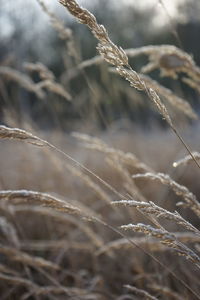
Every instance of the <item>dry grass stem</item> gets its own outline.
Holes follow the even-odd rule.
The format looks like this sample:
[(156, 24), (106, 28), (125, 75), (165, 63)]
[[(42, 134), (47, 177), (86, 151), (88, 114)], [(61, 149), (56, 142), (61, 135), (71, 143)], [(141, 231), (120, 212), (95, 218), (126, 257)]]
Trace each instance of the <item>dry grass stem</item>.
[(80, 209), (71, 205), (66, 202), (62, 200), (45, 193), (35, 192), (36, 191), (22, 190), (7, 190), (5, 191), (0, 191), (0, 198), (1, 202), (2, 200), (16, 204), (28, 203), (30, 204), (34, 203), (35, 204), (39, 204), (39, 205), (48, 207), (53, 208), (56, 210), (72, 214), (77, 214), (80, 216), (82, 216)]
[(108, 157), (106, 160), (111, 167), (119, 174), (122, 179), (122, 185), (130, 195), (141, 201), (145, 201), (145, 197), (143, 196), (141, 192), (135, 184), (126, 168), (123, 165), (118, 159), (118, 157), (114, 155)]
[(187, 84), (187, 85), (195, 90), (199, 93), (200, 93), (200, 81), (195, 81), (189, 78), (185, 77), (181, 79), (183, 80), (182, 81)]
[(80, 250), (92, 252), (93, 250), (94, 252), (94, 248), (90, 243), (86, 242), (79, 242), (69, 241), (65, 239), (63, 240), (58, 239), (60, 240), (46, 240), (38, 241), (32, 240), (22, 241), (20, 245), (22, 250), (27, 251), (27, 250), (30, 251), (56, 251), (65, 249), (67, 251)]
[(84, 170), (90, 175), (96, 179), (105, 186), (108, 190), (112, 191), (115, 195), (119, 196), (120, 198), (124, 196), (120, 194), (120, 193), (109, 184), (100, 177), (93, 172), (82, 164), (69, 155), (52, 144), (38, 137), (37, 137), (26, 131), (18, 128), (11, 128), (1, 125), (0, 126), (0, 138), (4, 139), (5, 138), (9, 139), (25, 141), (38, 146), (46, 146), (58, 153), (60, 154), (67, 159), (72, 162), (77, 166)]
[(167, 100), (170, 104), (172, 106), (179, 111), (183, 113), (190, 118), (194, 119), (198, 119), (198, 115), (196, 113), (192, 108), (188, 102), (187, 102), (183, 99), (177, 96), (169, 89), (168, 89), (149, 77), (142, 74), (140, 74), (141, 79), (145, 81), (146, 85), (150, 88), (150, 87), (154, 89), (158, 94)]
[[(157, 94), (161, 96), (174, 108), (180, 112), (183, 113), (190, 118), (193, 119), (197, 120), (198, 119), (198, 115), (196, 113), (192, 108), (190, 104), (183, 99), (176, 95), (169, 89), (163, 86), (156, 81), (152, 79), (148, 76), (140, 73), (139, 75), (142, 81), (143, 80), (144, 81), (146, 85), (149, 89), (152, 88)], [(116, 70), (113, 68), (109, 68), (110, 72), (115, 73), (116, 73)]]
[(14, 270), (9, 268), (6, 266), (2, 264), (0, 264), (0, 273), (3, 273), (9, 275), (19, 276), (19, 273), (18, 272)]
[(29, 63), (27, 62), (23, 64), (23, 65), (26, 70), (30, 72), (37, 72), (41, 80), (47, 80), (54, 81), (55, 79), (55, 77), (52, 71), (48, 69), (45, 65), (39, 62), (35, 63)]
[(127, 285), (123, 286), (130, 291), (133, 292), (140, 297), (140, 299), (153, 300), (157, 300), (159, 299), (151, 295), (146, 291), (142, 289), (139, 289), (133, 286)]
[(200, 236), (200, 231), (182, 217), (178, 212), (173, 212), (173, 213), (161, 207), (160, 207), (151, 201), (147, 202), (141, 202), (133, 200), (123, 200), (119, 201), (115, 201), (111, 203), (115, 205), (120, 205), (137, 208), (146, 214), (155, 216), (157, 218), (163, 218), (172, 221), (193, 232), (194, 232)]
[(50, 20), (51, 23), (53, 27), (57, 32), (59, 36), (59, 38), (65, 41), (68, 52), (68, 54), (76, 59), (77, 59), (78, 55), (76, 50), (75, 47), (72, 30), (68, 27), (65, 27), (64, 23), (60, 20), (57, 17), (54, 13), (50, 11), (44, 1), (40, 0), (37, 0), (43, 11), (49, 16)]
[(73, 166), (65, 164), (65, 166), (72, 175), (77, 177), (80, 178), (81, 181), (92, 190), (93, 190), (98, 197), (99, 199), (103, 201), (109, 205), (110, 205), (111, 201), (112, 201), (109, 195), (97, 184), (87, 175), (79, 169), (78, 168), (74, 168)]
[(33, 256), (21, 251), (21, 250), (14, 249), (13, 247), (8, 247), (1, 244), (0, 245), (0, 253), (3, 254), (11, 260), (18, 262), (20, 262), (26, 265), (28, 265), (37, 268), (43, 268), (51, 270), (59, 270), (60, 268), (57, 264), (40, 257), (37, 257)]
[[(180, 166), (181, 165), (185, 166), (186, 165), (191, 164), (189, 163), (193, 162), (193, 160), (190, 155), (188, 155), (183, 158), (173, 163), (173, 167), (175, 167), (175, 168)], [(200, 153), (198, 152), (193, 152), (194, 157), (198, 160), (200, 160)]]
[[(195, 195), (191, 192), (184, 186), (179, 184), (172, 179), (171, 179), (169, 175), (161, 173), (148, 173), (144, 174), (137, 174), (132, 176), (132, 178), (137, 179), (143, 179), (154, 180), (168, 186), (169, 187), (175, 192), (175, 194), (183, 198), (186, 203), (187, 207), (190, 207), (197, 216), (200, 216), (200, 205)], [(182, 205), (182, 203), (178, 203), (178, 205)]]
[(116, 67), (116, 71), (124, 78), (129, 81), (130, 85), (140, 91), (145, 91), (156, 106), (158, 110), (163, 117), (168, 123), (172, 128), (173, 125), (170, 117), (164, 105), (161, 101), (159, 97), (153, 89), (146, 86), (144, 81), (141, 80), (137, 72), (133, 70), (130, 66), (128, 61), (128, 57), (125, 52), (122, 48), (115, 45), (110, 39), (106, 30), (104, 26), (97, 23), (95, 16), (88, 11), (79, 6), (75, 0), (60, 0), (59, 2), (66, 7), (71, 14), (77, 18), (79, 22), (84, 24), (88, 26), (92, 32), (99, 42), (97, 49), (106, 61)]
[(46, 146), (47, 144), (46, 142), (30, 133), (24, 130), (17, 128), (11, 128), (6, 126), (0, 125), (0, 139), (10, 139), (24, 141), (31, 144), (38, 146)]
[(154, 291), (157, 292), (158, 292), (162, 295), (165, 295), (167, 298), (168, 299), (181, 300), (183, 299), (182, 296), (181, 296), (177, 293), (173, 291), (167, 287), (158, 285), (156, 284), (151, 284), (153, 285), (149, 285), (149, 288)]
[(160, 240), (160, 242), (168, 247), (173, 249), (177, 254), (185, 257), (199, 268), (200, 268), (200, 257), (185, 245), (179, 241), (177, 239), (175, 235), (163, 229), (157, 229), (149, 225), (142, 224), (142, 223), (135, 224), (137, 225), (131, 224), (119, 226), (123, 229), (128, 230), (130, 229), (136, 232), (144, 233), (145, 235), (149, 235)]
[(2, 67), (1, 65), (0, 70), (0, 75), (3, 75), (3, 78), (7, 79), (5, 80), (13, 81), (19, 84), (20, 86), (29, 91), (36, 94), (36, 95), (39, 99), (43, 99), (45, 96), (45, 95), (41, 88), (37, 84), (33, 82), (31, 78), (21, 72), (18, 71), (9, 67)]
[[(154, 238), (152, 237), (148, 237), (148, 239), (145, 237), (136, 237), (131, 239), (135, 244), (140, 245), (145, 249), (149, 250), (153, 252), (161, 252), (166, 251), (169, 249), (166, 245), (162, 244)], [(122, 238), (112, 241), (111, 241), (103, 246), (103, 247), (96, 251), (96, 256), (101, 255), (110, 251), (111, 250), (119, 250), (123, 249), (128, 250), (132, 249), (132, 246), (128, 240), (124, 238)], [(178, 232), (173, 232), (173, 236), (174, 234), (178, 240), (182, 243), (190, 243), (194, 244), (199, 242), (199, 237), (195, 234), (188, 232), (182, 232), (184, 233)]]
[(3, 233), (3, 236), (6, 237), (8, 243), (13, 246), (17, 248), (19, 248), (20, 244), (19, 237), (18, 237), (16, 229), (13, 224), (10, 223), (5, 217), (1, 216), (0, 217), (0, 227), (1, 237)]
[(142, 162), (132, 153), (126, 153), (120, 150), (118, 150), (109, 146), (100, 139), (90, 136), (86, 134), (82, 134), (77, 132), (75, 132), (71, 135), (83, 142), (84, 147), (104, 153), (110, 157), (112, 158), (114, 156), (118, 158), (121, 162), (127, 166), (131, 166), (132, 167), (140, 170), (144, 172), (152, 172), (151, 168)]
[[(62, 213), (62, 212), (52, 210), (48, 208), (39, 206), (27, 205), (19, 205), (19, 204), (16, 206), (9, 206), (10, 211), (14, 214), (21, 212), (25, 212), (27, 213), (41, 215), (58, 221), (62, 223), (65, 223), (72, 224), (75, 226), (88, 237), (92, 244), (96, 247), (102, 247), (104, 243), (101, 237), (99, 236), (88, 226), (87, 225), (71, 215), (67, 215)], [(98, 217), (94, 212), (94, 214), (88, 209), (89, 210), (82, 209), (80, 203), (78, 207), (79, 208), (83, 215), (91, 215), (97, 219)]]
[(64, 98), (69, 101), (73, 100), (72, 99), (71, 95), (65, 90), (61, 84), (56, 82), (55, 79), (55, 77), (52, 71), (49, 70), (46, 66), (41, 63), (34, 63), (36, 64), (30, 63), (25, 63), (24, 65), (25, 69), (29, 71), (30, 72), (37, 72), (39, 75), (42, 81), (41, 80), (38, 84), (37, 82), (37, 87), (41, 90), (45, 88), (46, 89)]

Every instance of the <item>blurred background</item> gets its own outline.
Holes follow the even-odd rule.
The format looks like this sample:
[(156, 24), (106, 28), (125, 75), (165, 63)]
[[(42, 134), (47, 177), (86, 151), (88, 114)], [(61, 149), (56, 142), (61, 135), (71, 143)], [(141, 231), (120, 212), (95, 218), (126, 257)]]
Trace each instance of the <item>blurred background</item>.
[[(89, 131), (96, 129), (104, 130), (114, 125), (121, 127), (131, 123), (141, 124), (144, 128), (155, 122), (163, 127), (165, 124), (151, 106), (145, 96), (129, 87), (128, 83), (109, 72), (107, 64), (94, 65), (78, 71), (77, 67), (81, 62), (97, 55), (96, 47), (97, 42), (85, 26), (80, 26), (56, 0), (46, 1), (49, 12), (53, 12), (64, 24), (67, 28), (71, 29), (70, 38), (74, 49), (70, 52), (66, 45), (66, 40), (60, 38), (55, 26), (51, 26), (50, 18), (44, 11), (36, 0), (25, 1), (21, 0), (12, 0), (6, 1), (0, 0), (0, 66), (11, 67), (28, 76), (35, 82), (40, 82), (37, 72), (27, 72), (26, 63), (33, 63), (40, 62), (53, 72), (57, 83), (58, 81), (70, 95), (70, 101), (66, 100), (64, 96), (46, 91), (44, 96), (39, 99), (37, 94), (25, 88), (15, 80), (10, 80), (2, 73), (0, 77), (0, 112), (1, 122), (6, 122), (8, 115), (19, 122), (26, 119), (29, 123), (32, 119), (41, 129), (55, 128), (68, 131), (84, 127)], [(200, 2), (195, 0), (143, 0), (139, 1), (127, 0), (118, 1), (114, 0), (83, 0), (78, 2), (94, 13), (100, 23), (104, 24), (114, 42), (124, 48), (136, 48), (148, 45), (154, 45), (169, 44), (174, 45), (191, 54), (198, 66), (200, 63), (200, 41), (199, 37), (200, 23), (199, 15), (200, 9)], [(182, 83), (167, 77), (160, 78), (159, 71), (153, 71), (150, 76), (165, 86), (171, 88), (174, 92), (188, 100), (196, 111), (199, 106), (199, 95)], [(130, 60), (134, 69), (139, 71), (147, 61), (146, 56), (140, 56)]]

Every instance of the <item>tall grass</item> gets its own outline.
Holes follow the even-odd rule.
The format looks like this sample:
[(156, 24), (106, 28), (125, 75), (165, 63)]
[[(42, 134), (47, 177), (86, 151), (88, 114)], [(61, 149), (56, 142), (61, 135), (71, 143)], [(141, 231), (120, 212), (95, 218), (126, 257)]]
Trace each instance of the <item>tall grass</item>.
[[(108, 70), (111, 74), (116, 73), (128, 81), (131, 87), (146, 94), (175, 135), (157, 130), (149, 136), (140, 131), (127, 133), (127, 140), (120, 143), (120, 133), (117, 134), (117, 145), (113, 146), (115, 135), (108, 131), (102, 139), (96, 136), (75, 132), (68, 135), (58, 131), (47, 133), (37, 130), (30, 124), (24, 123), (25, 130), (10, 125), (16, 121), (10, 119), (8, 114), (7, 122), (10, 126), (0, 125), (1, 153), (0, 190), (0, 252), (1, 256), (0, 269), (0, 287), (1, 299), (159, 299), (200, 299), (199, 277), (200, 265), (199, 247), (200, 237), (199, 226), (200, 204), (193, 188), (199, 177), (199, 152), (193, 152), (179, 133), (174, 120), (162, 99), (170, 103), (172, 109), (187, 118), (198, 120), (198, 115), (188, 102), (146, 75), (136, 72), (130, 65), (128, 56), (147, 55), (150, 62), (141, 69), (146, 73), (158, 68), (162, 75), (169, 76), (177, 80), (180, 72), (185, 74), (184, 82), (197, 89), (200, 79), (200, 72), (191, 56), (175, 47), (166, 45), (123, 50), (112, 42), (104, 26), (99, 24), (94, 15), (73, 0), (60, 0), (61, 4), (81, 23), (87, 25), (98, 41), (97, 50), (102, 55), (79, 63), (71, 29), (66, 28), (41, 0), (37, 0), (50, 19), (52, 24), (66, 44), (66, 50), (76, 63), (71, 70), (72, 77), (78, 74), (85, 76), (83, 69), (104, 60), (115, 67)], [(25, 63), (24, 67), (29, 73), (36, 72), (40, 79), (36, 84), (31, 77), (9, 67), (0, 67), (0, 73), (6, 81), (14, 81), (24, 88), (36, 94), (38, 98), (45, 99), (47, 91), (68, 101), (74, 101), (71, 94), (47, 67), (40, 63)], [(181, 182), (181, 168), (192, 162), (194, 163), (190, 170), (184, 169), (185, 176)], [(189, 152), (189, 156), (179, 160), (176, 155), (177, 151)], [(151, 145), (153, 139), (154, 159), (151, 159)], [(172, 149), (169, 145), (173, 145), (173, 155), (167, 152)], [(146, 154), (142, 158), (142, 150)], [(198, 193), (198, 183), (195, 186)]]

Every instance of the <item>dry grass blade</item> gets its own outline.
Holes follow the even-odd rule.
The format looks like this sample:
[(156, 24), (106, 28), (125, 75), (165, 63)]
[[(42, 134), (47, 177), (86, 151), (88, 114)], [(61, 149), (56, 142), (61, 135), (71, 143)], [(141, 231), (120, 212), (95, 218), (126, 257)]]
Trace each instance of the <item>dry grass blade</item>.
[(30, 133), (24, 130), (17, 128), (11, 128), (6, 126), (0, 125), (0, 139), (9, 139), (25, 141), (25, 142), (30, 143), (34, 145), (41, 146), (46, 146), (47, 144), (46, 142)]
[[(198, 119), (198, 115), (196, 113), (192, 108), (190, 104), (183, 99), (174, 94), (171, 90), (163, 86), (156, 81), (152, 79), (148, 76), (143, 74), (139, 74), (140, 78), (144, 81), (146, 85), (149, 89), (152, 88), (157, 93), (161, 96), (174, 108), (180, 112), (183, 113), (190, 118), (193, 119), (197, 120)], [(116, 73), (116, 70), (113, 68), (109, 68), (110, 72), (115, 73)]]
[(7, 247), (3, 245), (0, 245), (0, 253), (5, 255), (10, 259), (36, 268), (45, 268), (51, 270), (59, 270), (60, 268), (58, 265), (52, 262), (40, 257), (37, 257), (33, 256), (21, 251), (22, 250), (16, 250), (16, 249), (11, 247)]
[(12, 284), (13, 285), (25, 286), (26, 287), (30, 289), (30, 288), (32, 289), (36, 289), (39, 287), (31, 281), (25, 278), (19, 277), (21, 276), (16, 276), (6, 275), (2, 273), (0, 273), (0, 279), (1, 281), (5, 281)]
[(140, 297), (140, 299), (153, 300), (157, 300), (159, 299), (155, 297), (149, 294), (149, 293), (142, 289), (139, 289), (133, 286), (128, 285), (124, 285), (125, 288), (132, 292), (133, 292)]
[(130, 174), (120, 161), (119, 161), (117, 156), (113, 155), (106, 159), (106, 162), (119, 174), (122, 179), (122, 185), (131, 196), (141, 201), (145, 201), (145, 197), (143, 196), (141, 192), (135, 184), (131, 178)]
[[(137, 174), (132, 176), (132, 178), (137, 179), (145, 179), (154, 180), (160, 182), (165, 185), (169, 186), (175, 193), (177, 195), (183, 198), (186, 203), (188, 207), (190, 207), (197, 216), (200, 216), (200, 204), (197, 199), (195, 195), (191, 192), (184, 186), (179, 184), (172, 179), (171, 179), (169, 175), (161, 173), (148, 173), (144, 174)], [(182, 205), (182, 203), (178, 203), (178, 205)]]
[(82, 181), (92, 190), (93, 190), (100, 200), (103, 200), (106, 204), (110, 205), (111, 201), (111, 199), (107, 193), (97, 184), (87, 175), (83, 173), (80, 169), (76, 168), (73, 167), (73, 166), (65, 164), (65, 166), (69, 171), (73, 175), (77, 177)]
[(38, 72), (39, 76), (43, 80), (38, 83), (37, 82), (37, 87), (41, 90), (44, 88), (56, 94), (65, 98), (66, 100), (71, 101), (72, 99), (71, 95), (63, 88), (63, 86), (55, 81), (55, 77), (52, 71), (49, 70), (46, 66), (41, 63), (35, 63), (37, 64), (29, 63), (25, 63), (24, 66), (28, 71), (34, 72)]
[(70, 101), (72, 100), (72, 96), (64, 89), (62, 85), (56, 82), (49, 80), (45, 80), (37, 84), (39, 87), (40, 88), (45, 88), (51, 92), (52, 92), (60, 96), (61, 96), (67, 100)]
[(6, 274), (9, 275), (19, 276), (19, 273), (18, 272), (14, 270), (9, 268), (6, 266), (2, 264), (0, 264), (0, 273)]
[(200, 83), (199, 81), (195, 81), (189, 78), (185, 77), (181, 79), (183, 80), (182, 81), (187, 84), (187, 85), (195, 90), (199, 93), (200, 93), (200, 87), (199, 83)]
[(48, 207), (53, 208), (56, 210), (72, 214), (77, 214), (81, 216), (82, 216), (82, 214), (79, 208), (73, 206), (62, 200), (45, 193), (35, 192), (36, 191), (22, 190), (8, 190), (4, 191), (0, 191), (0, 200), (8, 201), (17, 204), (27, 203), (32, 204), (32, 203), (37, 204)]
[(24, 67), (27, 71), (32, 72), (37, 72), (41, 79), (44, 80), (51, 80), (51, 81), (55, 80), (55, 77), (52, 71), (48, 69), (45, 65), (39, 62), (35, 63), (27, 63), (27, 62), (23, 64)]
[[(136, 238), (131, 238), (131, 241), (138, 245), (139, 245), (145, 249), (149, 250), (153, 252), (160, 252), (168, 250), (167, 246), (162, 244), (158, 241), (155, 239), (151, 237), (147, 239), (146, 237), (134, 237)], [(96, 252), (96, 256), (101, 255), (110, 251), (111, 250), (119, 250), (123, 249), (127, 250), (132, 248), (132, 246), (128, 240), (124, 238), (122, 238), (110, 242), (106, 244)], [(181, 232), (173, 232), (173, 236), (174, 234), (178, 240), (182, 243), (192, 243), (194, 244), (199, 242), (199, 237), (195, 234), (193, 234), (189, 232), (179, 233)]]
[(195, 80), (200, 80), (200, 69), (195, 63), (191, 56), (178, 48), (174, 46), (170, 45), (162, 45), (160, 46), (149, 46), (141, 48), (141, 54), (145, 54), (149, 55), (150, 63), (145, 67), (143, 69), (144, 72), (148, 72), (153, 70), (157, 68), (161, 70), (161, 76), (170, 76), (176, 79), (178, 73), (183, 72), (185, 73)]
[(5, 217), (1, 216), (0, 217), (0, 228), (1, 236), (3, 233), (3, 235), (7, 240), (10, 244), (17, 248), (19, 248), (20, 242), (18, 237), (17, 232), (14, 226), (9, 222), (8, 221)]
[[(183, 158), (173, 163), (173, 167), (175, 167), (175, 168), (180, 166), (181, 165), (185, 165), (183, 166), (190, 164), (192, 161), (193, 163), (193, 160), (190, 155), (188, 155)], [(200, 153), (198, 152), (193, 152), (193, 154), (197, 160), (200, 160)]]
[(17, 83), (22, 87), (27, 90), (36, 94), (38, 98), (43, 99), (45, 96), (44, 92), (42, 91), (40, 87), (36, 84), (26, 75), (16, 70), (9, 67), (0, 67), (0, 75), (3, 75), (5, 79), (16, 82)]
[(28, 295), (21, 298), (22, 299), (27, 299), (32, 295), (51, 295), (65, 294), (68, 296), (75, 296), (80, 293), (80, 294), (83, 293), (83, 290), (76, 289), (70, 288), (66, 288), (62, 286), (56, 287), (58, 286), (44, 286), (42, 287), (25, 278), (17, 276), (6, 275), (2, 273), (0, 273), (0, 277), (1, 281), (5, 281), (13, 285), (22, 286), (26, 287), (29, 291), (27, 294)]
[(190, 249), (179, 241), (177, 240), (175, 235), (163, 229), (157, 229), (149, 225), (142, 224), (142, 223), (135, 224), (137, 225), (132, 224), (124, 225), (120, 226), (121, 228), (126, 230), (130, 229), (136, 232), (144, 233), (145, 235), (149, 235), (156, 238), (160, 240), (160, 242), (168, 247), (173, 249), (177, 254), (183, 256), (187, 259), (193, 263), (199, 268), (200, 268), (200, 258), (194, 251)]
[(140, 74), (141, 79), (144, 80), (147, 86), (147, 87), (152, 88), (161, 96), (167, 100), (173, 107), (183, 113), (187, 116), (193, 119), (198, 119), (198, 116), (192, 108), (188, 102), (187, 102), (183, 99), (177, 96), (169, 89), (168, 89), (149, 77), (144, 75)]
[[(195, 77), (199, 78), (199, 69), (190, 55), (178, 48), (172, 45), (149, 45), (143, 47), (126, 49), (124, 50), (127, 56), (131, 57), (135, 57), (141, 55), (148, 55), (150, 60), (149, 64), (143, 68), (143, 72), (144, 71), (148, 72), (157, 68), (161, 70), (161, 76), (170, 76), (176, 78), (178, 72), (183, 72), (187, 73), (187, 71), (192, 72), (197, 75)], [(94, 64), (98, 64), (104, 61), (101, 56), (96, 56), (92, 58), (84, 61), (79, 65), (79, 68), (83, 68), (88, 67)]]
[(90, 243), (86, 242), (79, 242), (69, 241), (65, 239), (66, 240), (53, 240), (51, 241), (47, 240), (37, 241), (33, 240), (29, 240), (22, 242), (21, 241), (20, 247), (21, 245), (21, 249), (31, 251), (53, 251), (61, 250), (65, 249), (66, 251), (79, 250), (87, 251), (91, 252), (94, 251), (94, 248)]
[(170, 212), (167, 210), (161, 207), (160, 207), (151, 201), (149, 202), (141, 202), (133, 200), (123, 200), (119, 201), (115, 201), (111, 203), (115, 205), (120, 205), (138, 208), (140, 210), (146, 214), (155, 216), (158, 218), (162, 218), (167, 219), (176, 223), (186, 228), (186, 229), (196, 233), (196, 234), (200, 235), (200, 233), (198, 229), (196, 228), (182, 217), (178, 212)]
[(56, 15), (48, 9), (47, 5), (41, 0), (37, 0), (43, 11), (49, 16), (50, 20), (51, 23), (53, 27), (57, 32), (59, 36), (59, 38), (65, 41), (68, 52), (69, 55), (77, 60), (78, 60), (78, 54), (75, 48), (75, 44), (73, 38), (72, 30), (68, 27), (68, 28), (65, 27), (62, 21), (58, 19)]
[(64, 24), (59, 20), (53, 12), (49, 11), (49, 10), (46, 4), (41, 0), (37, 0), (37, 1), (43, 10), (49, 17), (53, 27), (56, 29), (59, 34), (59, 37), (64, 40), (66, 40), (71, 39), (72, 35), (72, 30), (68, 28), (65, 28)]
[(167, 298), (168, 299), (170, 298), (176, 300), (182, 300), (183, 298), (177, 293), (173, 291), (167, 287), (162, 286), (155, 284), (151, 284), (153, 285), (149, 285), (149, 288), (153, 290), (153, 291), (160, 292), (161, 295), (165, 295)]

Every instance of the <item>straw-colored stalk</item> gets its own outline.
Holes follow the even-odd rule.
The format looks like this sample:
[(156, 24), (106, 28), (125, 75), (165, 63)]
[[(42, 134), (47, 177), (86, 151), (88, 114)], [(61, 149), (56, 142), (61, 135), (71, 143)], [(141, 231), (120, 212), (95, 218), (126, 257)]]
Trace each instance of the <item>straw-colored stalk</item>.
[(140, 299), (153, 300), (157, 300), (159, 299), (151, 295), (146, 291), (142, 289), (139, 289), (133, 286), (127, 285), (123, 286), (130, 291), (131, 292), (132, 292), (140, 297)]
[[(132, 178), (137, 179), (146, 179), (156, 181), (168, 186), (169, 187), (175, 192), (175, 194), (183, 198), (186, 203), (186, 206), (193, 210), (194, 213), (198, 216), (200, 216), (200, 204), (194, 194), (188, 190), (188, 188), (184, 186), (179, 184), (170, 177), (169, 175), (161, 173), (146, 173), (144, 174), (140, 174), (132, 175)], [(178, 203), (177, 205), (183, 205), (182, 203)]]
[(149, 235), (157, 239), (163, 244), (170, 248), (171, 248), (179, 255), (183, 256), (187, 259), (193, 263), (199, 268), (200, 268), (200, 259), (198, 255), (192, 250), (185, 245), (178, 241), (175, 235), (163, 229), (157, 229), (151, 226), (152, 225), (146, 225), (141, 223), (135, 224), (137, 225), (131, 224), (119, 226), (123, 229), (128, 230), (133, 230), (131, 231), (142, 233), (146, 235)]
[(111, 204), (138, 208), (140, 210), (145, 214), (154, 216), (157, 218), (161, 218), (169, 220), (174, 222), (179, 225), (180, 225), (190, 231), (194, 232), (200, 236), (200, 234), (199, 230), (192, 225), (192, 224), (187, 221), (177, 212), (170, 212), (164, 208), (160, 207), (151, 201), (149, 202), (141, 202), (133, 200), (123, 200), (119, 201), (115, 201)]
[[(188, 155), (183, 158), (179, 160), (174, 162), (173, 164), (173, 168), (174, 166), (175, 168), (180, 166), (181, 165), (185, 166), (191, 163), (192, 161), (193, 163), (193, 160), (190, 155)], [(193, 152), (193, 156), (197, 159), (195, 160), (200, 160), (200, 153), (198, 152)]]
[[(159, 241), (152, 237), (148, 237), (148, 239), (145, 237), (135, 237), (130, 239), (133, 242), (138, 245), (139, 245), (145, 249), (149, 250), (153, 252), (163, 252), (169, 250), (169, 248), (165, 245), (160, 243)], [(128, 240), (124, 238), (120, 238), (122, 239), (117, 239), (113, 241), (111, 241), (104, 245), (104, 246), (95, 252), (97, 256), (108, 252), (111, 250), (128, 250), (132, 248), (132, 246)], [(190, 232), (173, 232), (173, 235), (182, 243), (187, 243), (194, 244), (199, 242), (199, 236)]]

